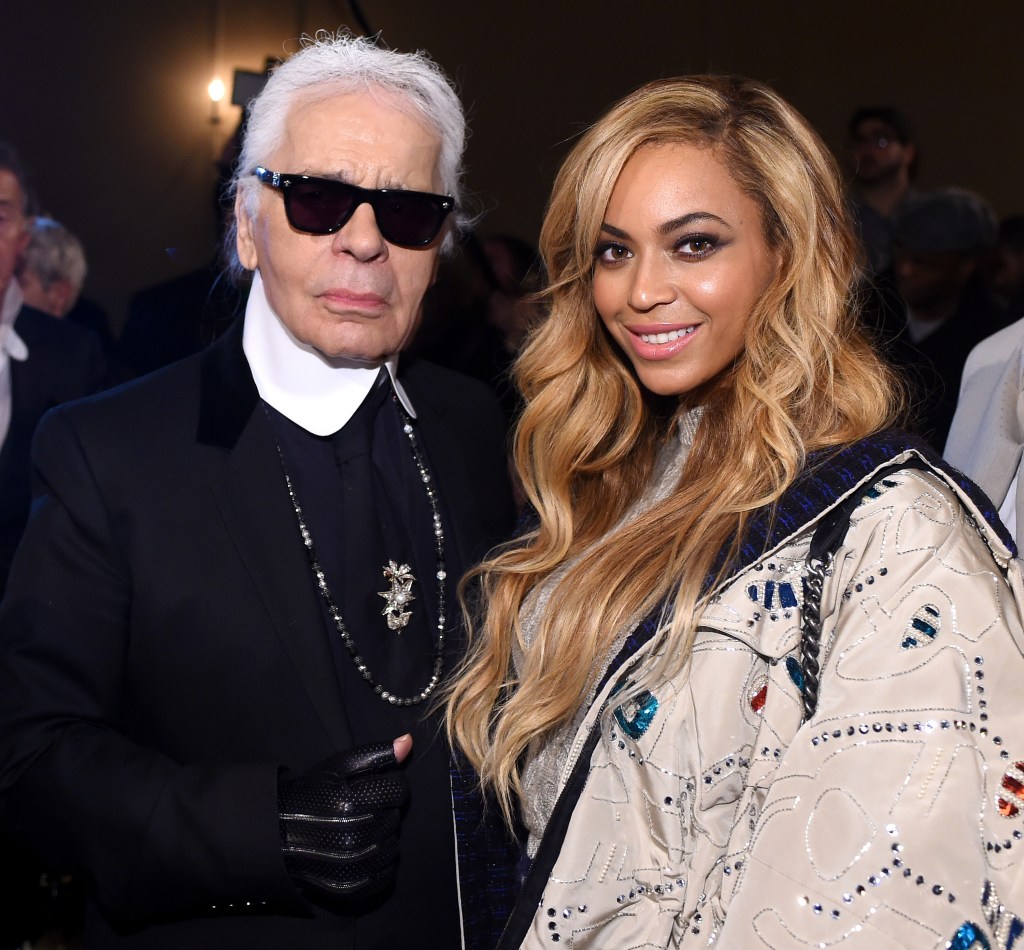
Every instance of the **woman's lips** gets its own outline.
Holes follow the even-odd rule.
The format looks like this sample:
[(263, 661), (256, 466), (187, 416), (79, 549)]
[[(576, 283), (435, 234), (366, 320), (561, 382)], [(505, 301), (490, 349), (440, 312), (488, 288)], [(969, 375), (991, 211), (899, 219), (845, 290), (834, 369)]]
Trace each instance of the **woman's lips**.
[(658, 361), (672, 358), (691, 343), (699, 334), (701, 323), (689, 325), (642, 325), (626, 327), (630, 343), (638, 356), (645, 360)]

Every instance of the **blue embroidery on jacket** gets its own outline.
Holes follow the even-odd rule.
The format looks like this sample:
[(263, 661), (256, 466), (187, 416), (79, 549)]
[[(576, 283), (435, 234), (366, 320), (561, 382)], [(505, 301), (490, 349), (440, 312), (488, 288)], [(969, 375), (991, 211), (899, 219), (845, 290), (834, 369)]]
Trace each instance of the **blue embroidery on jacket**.
[[(999, 950), (1012, 950), (1018, 939), (1024, 932), (1024, 921), (1004, 906), (991, 881), (986, 881), (982, 893), (982, 906), (986, 921), (995, 937), (999, 942)], [(984, 943), (984, 949), (988, 950), (988, 945)]]
[(871, 486), (865, 493), (862, 499), (862, 503), (879, 497), (885, 489), (896, 487), (899, 483), (890, 479), (882, 479), (881, 481)]
[(953, 938), (947, 945), (951, 950), (991, 950), (991, 945), (978, 926), (971, 922), (967, 921), (959, 927)]
[(650, 692), (645, 690), (634, 699), (614, 710), (614, 717), (625, 733), (635, 740), (640, 739), (648, 729), (660, 705), (656, 697)]
[(786, 656), (786, 667), (791, 679), (800, 691), (802, 692), (804, 688), (804, 677), (799, 662), (794, 655)]
[(798, 607), (799, 603), (794, 585), (789, 581), (778, 582), (771, 580), (750, 584), (747, 589), (748, 598), (770, 610), (777, 607), (785, 609)]
[(911, 649), (929, 645), (935, 640), (941, 627), (941, 616), (938, 608), (930, 604), (924, 604), (914, 615), (908, 625), (908, 631), (901, 644), (902, 649)]

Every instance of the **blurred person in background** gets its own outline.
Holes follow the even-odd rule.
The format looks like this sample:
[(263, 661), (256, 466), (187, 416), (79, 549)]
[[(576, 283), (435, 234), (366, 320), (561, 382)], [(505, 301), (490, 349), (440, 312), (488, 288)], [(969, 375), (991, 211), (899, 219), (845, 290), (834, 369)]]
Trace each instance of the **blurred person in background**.
[(946, 459), (978, 483), (998, 508), (1000, 517), (1016, 540), (1019, 552), (1024, 549), (1024, 480), (1021, 469), (1024, 464), (1024, 317), (979, 343), (970, 353), (965, 364), (956, 410), (944, 452)]
[(1024, 216), (1016, 215), (1001, 219), (997, 238), (986, 271), (986, 277), (993, 295), (1006, 312), (1008, 320), (1012, 321), (1024, 315)]
[(894, 284), (906, 306), (901, 320), (888, 333), (888, 354), (906, 372), (915, 390), (916, 430), (939, 452), (943, 448), (955, 408), (963, 367), (971, 347), (1004, 325), (1004, 313), (987, 289), (980, 268), (996, 239), (998, 220), (985, 199), (965, 189), (945, 188), (918, 194), (894, 219)]
[(53, 316), (70, 321), (95, 333), (109, 363), (114, 359), (114, 339), (107, 314), (93, 301), (81, 294), (87, 271), (87, 261), (83, 246), (77, 237), (63, 225), (49, 217), (37, 216), (29, 223), (30, 239), (23, 255), (18, 275), (18, 281), (27, 304)]
[(890, 105), (860, 108), (851, 117), (848, 124), (848, 155), (851, 168), (855, 217), (870, 269), (875, 275), (884, 274), (892, 267), (893, 217), (914, 196), (912, 182), (918, 154), (911, 126), (906, 116)]
[[(30, 448), (35, 429), (43, 414), (55, 405), (96, 392), (107, 380), (107, 365), (96, 337), (90, 332), (70, 324), (31, 304), (48, 302), (30, 279), (28, 296), (15, 276), (32, 247), (34, 199), (27, 170), (12, 146), (0, 141), (0, 597), (5, 589), (14, 552), (21, 538), (30, 509)], [(12, 947), (54, 929), (67, 905), (69, 889), (62, 873), (46, 874), (43, 862), (32, 850), (0, 837), (0, 886), (4, 910), (0, 915), (0, 942)], [(72, 263), (70, 276), (79, 284), (85, 270), (83, 261), (81, 271)]]
[[(21, 536), (29, 510), (30, 496), (30, 444), (37, 425), (45, 411), (57, 405), (95, 392), (108, 382), (108, 368), (98, 338), (87, 330), (60, 319), (28, 302), (16, 274), (33, 240), (32, 197), (25, 168), (12, 147), (0, 142), (0, 447), (0, 596), (4, 590), (14, 550)], [(30, 278), (30, 295), (40, 303), (46, 303), (45, 294), (35, 296), (36, 286)], [(77, 269), (72, 267), (72, 276), (77, 278)]]
[(65, 227), (50, 217), (34, 217), (29, 226), (29, 239), (23, 253), (17, 277), (26, 304), (55, 317), (64, 318), (71, 312), (79, 298), (87, 271), (85, 253), (80, 241)]

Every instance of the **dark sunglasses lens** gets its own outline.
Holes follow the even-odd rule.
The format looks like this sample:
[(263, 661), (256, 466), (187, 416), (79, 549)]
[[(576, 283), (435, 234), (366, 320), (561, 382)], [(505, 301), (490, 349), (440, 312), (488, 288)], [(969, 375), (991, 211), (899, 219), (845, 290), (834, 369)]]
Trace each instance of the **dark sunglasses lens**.
[(298, 230), (316, 234), (326, 234), (337, 230), (350, 218), (355, 206), (355, 193), (351, 187), (341, 182), (336, 182), (298, 179), (285, 190), (286, 210), (290, 223)]
[(367, 191), (346, 183), (314, 178), (292, 178), (284, 190), (285, 208), (289, 222), (295, 229), (314, 234), (334, 233), (344, 226), (362, 201), (369, 201), (373, 207), (379, 229), (384, 238), (391, 243), (404, 246), (424, 246), (436, 238), (450, 209), (445, 201), (437, 196), (421, 193), (399, 191)]
[(414, 193), (393, 192), (378, 196), (374, 203), (378, 226), (385, 239), (394, 244), (408, 246), (420, 246), (428, 244), (437, 236), (447, 213), (439, 200), (430, 195)]

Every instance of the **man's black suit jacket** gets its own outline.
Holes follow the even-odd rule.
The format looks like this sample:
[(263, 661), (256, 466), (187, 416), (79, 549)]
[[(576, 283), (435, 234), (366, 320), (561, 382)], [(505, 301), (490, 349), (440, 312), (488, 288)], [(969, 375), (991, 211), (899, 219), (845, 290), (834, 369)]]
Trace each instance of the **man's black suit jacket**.
[[(38, 496), (0, 614), (0, 819), (45, 852), (88, 869), (98, 898), (87, 921), (87, 947), (350, 947), (349, 919), (319, 911), (301, 900), (285, 873), (280, 851), (276, 797), (278, 766), (304, 770), (352, 743), (319, 603), (287, 493), (269, 421), (260, 406), (236, 328), (205, 352), (116, 391), (50, 413), (39, 428), (34, 452)], [(417, 424), (452, 524), (450, 541), (468, 565), (508, 530), (511, 516), (500, 414), (482, 385), (430, 365), (403, 360), (401, 376), (418, 414)]]
[(28, 348), (28, 360), (10, 360), (11, 398), (11, 421), (0, 451), (0, 596), (29, 511), (31, 493), (30, 484), (30, 447), (34, 431), (45, 412), (61, 403), (95, 393), (107, 380), (107, 366), (99, 339), (90, 331), (58, 319), (28, 306), (22, 306), (13, 327)]

